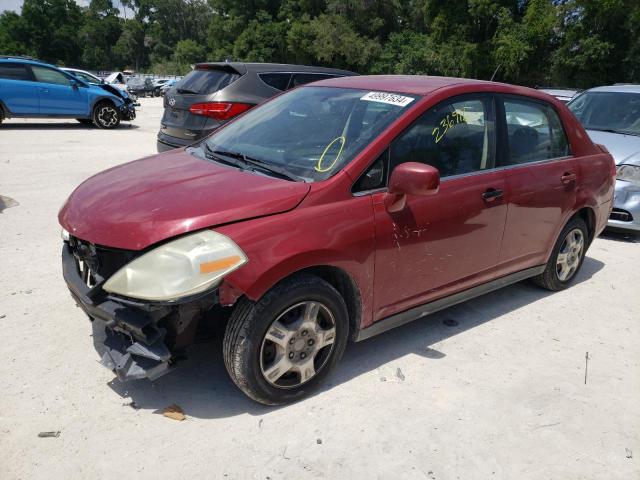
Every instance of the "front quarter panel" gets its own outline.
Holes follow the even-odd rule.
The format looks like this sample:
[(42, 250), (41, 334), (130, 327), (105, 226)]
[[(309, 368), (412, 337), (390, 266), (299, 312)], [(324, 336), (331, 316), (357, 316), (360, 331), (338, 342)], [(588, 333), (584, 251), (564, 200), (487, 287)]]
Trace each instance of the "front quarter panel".
[(374, 232), (372, 196), (350, 197), (321, 205), (301, 206), (287, 213), (241, 222), (214, 229), (230, 237), (241, 247), (248, 257), (248, 263), (224, 279), (226, 286), (243, 293), (252, 300), (257, 300), (279, 281), (302, 269), (318, 266), (333, 266), (341, 269), (349, 275), (358, 288), (362, 304), (362, 325), (370, 324), (373, 299)]

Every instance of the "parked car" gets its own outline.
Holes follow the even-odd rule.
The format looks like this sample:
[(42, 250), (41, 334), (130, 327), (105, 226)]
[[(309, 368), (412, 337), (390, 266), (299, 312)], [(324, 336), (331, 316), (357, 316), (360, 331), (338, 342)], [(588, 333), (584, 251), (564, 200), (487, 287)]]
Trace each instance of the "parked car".
[(127, 82), (127, 89), (138, 97), (152, 96), (154, 90), (153, 81), (149, 78), (136, 76), (130, 78)]
[[(536, 90), (496, 83), (451, 78), (408, 76), (372, 76), (329, 79), (286, 92), (233, 120), (196, 145), (115, 167), (88, 179), (75, 190), (59, 212), (63, 234), (63, 275), (75, 301), (90, 316), (103, 364), (123, 379), (157, 378), (172, 369), (193, 341), (200, 322), (227, 322), (223, 345), (224, 362), (232, 379), (250, 398), (267, 405), (296, 401), (320, 384), (337, 364), (349, 340), (360, 341), (449, 306), (527, 278), (550, 290), (563, 290), (574, 281), (590, 244), (605, 226), (611, 209), (615, 171), (612, 156), (590, 141), (586, 132), (562, 103)], [(539, 117), (534, 126), (507, 121), (511, 113)]]
[(105, 83), (109, 84), (120, 90), (125, 91), (128, 95), (135, 102), (137, 102), (137, 95), (133, 94), (128, 88), (126, 82), (127, 80), (125, 74), (122, 72), (113, 72), (104, 79)]
[(205, 137), (222, 124), (267, 99), (293, 87), (322, 79), (355, 75), (349, 71), (307, 66), (279, 64), (224, 62), (226, 63), (204, 63), (196, 65), (194, 69), (165, 94), (164, 111), (157, 140), (157, 148), (159, 152), (189, 145)]
[(611, 229), (640, 232), (640, 85), (616, 85), (591, 89), (584, 92), (569, 103), (569, 108), (581, 122), (594, 142), (604, 145), (612, 155), (617, 165), (617, 178), (613, 209), (608, 224)]
[(24, 58), (0, 56), (0, 124), (4, 118), (74, 118), (83, 123), (93, 123), (99, 127), (107, 129), (116, 128), (122, 120), (134, 120), (136, 111), (131, 101), (124, 98), (105, 85), (92, 85), (54, 66), (38, 61)]
[(163, 96), (179, 81), (175, 79), (170, 80), (160, 87), (160, 95)]
[(539, 87), (538, 89), (546, 93), (555, 97), (563, 103), (567, 103), (576, 95), (581, 91), (578, 89), (574, 89), (546, 87)]
[(161, 88), (168, 82), (171, 80), (167, 79), (155, 79), (157, 80), (153, 80), (153, 93), (152, 91), (153, 96), (160, 96), (161, 92)]

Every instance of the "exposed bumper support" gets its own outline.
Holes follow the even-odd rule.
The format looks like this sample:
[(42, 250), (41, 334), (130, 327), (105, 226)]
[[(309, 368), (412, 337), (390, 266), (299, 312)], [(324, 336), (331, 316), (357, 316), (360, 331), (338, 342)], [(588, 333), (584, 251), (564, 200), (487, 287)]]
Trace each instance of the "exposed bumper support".
[(100, 362), (115, 373), (120, 381), (124, 381), (146, 378), (154, 380), (172, 370), (176, 357), (182, 356), (182, 350), (193, 342), (198, 321), (203, 312), (217, 303), (217, 292), (211, 292), (205, 297), (174, 305), (147, 303), (131, 303), (112, 298), (101, 288), (102, 280), (92, 287), (87, 286), (82, 279), (79, 264), (69, 244), (65, 242), (62, 252), (63, 275), (72, 296), (79, 307), (83, 309), (93, 323), (94, 345), (101, 358)]

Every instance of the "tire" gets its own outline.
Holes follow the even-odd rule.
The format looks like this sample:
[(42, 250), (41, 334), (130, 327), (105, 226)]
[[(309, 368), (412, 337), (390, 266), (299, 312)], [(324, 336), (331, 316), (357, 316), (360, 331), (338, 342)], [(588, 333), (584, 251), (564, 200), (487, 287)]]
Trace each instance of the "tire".
[(93, 120), (91, 119), (81, 119), (79, 118), (75, 120), (79, 121), (78, 122), (84, 125), (89, 125), (93, 124)]
[(100, 128), (105, 129), (112, 129), (117, 128), (121, 121), (119, 110), (110, 102), (104, 101), (97, 104), (94, 109), (92, 117), (94, 124)]
[[(557, 291), (565, 289), (572, 283), (576, 276), (582, 265), (588, 245), (588, 230), (584, 221), (580, 218), (574, 218), (565, 225), (557, 240), (549, 260), (544, 271), (532, 279), (537, 285), (548, 290)], [(565, 259), (564, 263), (561, 258)]]
[(278, 284), (256, 302), (244, 298), (239, 301), (227, 325), (223, 342), (224, 363), (233, 381), (244, 393), (257, 402), (267, 405), (281, 405), (301, 399), (319, 386), (340, 360), (346, 347), (349, 331), (348, 313), (344, 300), (335, 288), (325, 281), (312, 275), (298, 275)]

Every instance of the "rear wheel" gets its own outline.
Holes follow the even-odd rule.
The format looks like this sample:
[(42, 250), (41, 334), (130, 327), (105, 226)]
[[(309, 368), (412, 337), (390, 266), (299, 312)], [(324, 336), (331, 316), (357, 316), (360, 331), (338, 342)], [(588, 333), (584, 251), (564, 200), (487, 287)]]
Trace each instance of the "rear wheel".
[(93, 114), (93, 123), (100, 128), (107, 129), (112, 129), (117, 127), (120, 123), (120, 115), (118, 110), (111, 102), (101, 102), (96, 105)]
[(261, 403), (269, 405), (285, 404), (300, 399), (320, 384), (342, 357), (348, 339), (348, 314), (344, 300), (332, 286), (320, 278), (308, 275), (300, 275), (283, 282), (268, 292), (257, 302), (244, 299), (237, 305), (230, 319), (225, 333), (223, 347), (225, 365), (234, 383), (251, 398)]
[(587, 247), (588, 235), (588, 230), (584, 221), (580, 218), (574, 218), (568, 222), (560, 234), (557, 241), (550, 258), (543, 273), (533, 278), (533, 281), (538, 285), (546, 289), (554, 291), (565, 289), (571, 284), (582, 265), (585, 255)]

